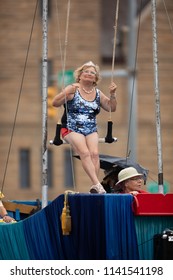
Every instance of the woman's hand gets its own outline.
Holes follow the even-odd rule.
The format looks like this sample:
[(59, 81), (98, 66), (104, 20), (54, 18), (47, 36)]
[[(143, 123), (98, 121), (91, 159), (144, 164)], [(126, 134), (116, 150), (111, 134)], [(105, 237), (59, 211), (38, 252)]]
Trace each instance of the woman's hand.
[(13, 218), (7, 215), (6, 215), (3, 217), (3, 221), (7, 223), (9, 223), (16, 220), (13, 219)]
[(79, 88), (79, 83), (73, 83), (75, 84), (71, 84), (65, 87), (60, 93), (55, 96), (52, 102), (52, 105), (56, 107), (58, 107), (62, 105), (67, 101), (72, 99), (75, 93), (77, 88)]
[(132, 191), (130, 192), (129, 193), (135, 196), (140, 192), (137, 191)]
[(117, 87), (117, 85), (113, 82), (112, 82), (109, 88), (110, 92), (110, 95), (115, 94)]
[(70, 94), (74, 94), (79, 87), (79, 83), (74, 83), (70, 85), (69, 84), (66, 88), (66, 91)]

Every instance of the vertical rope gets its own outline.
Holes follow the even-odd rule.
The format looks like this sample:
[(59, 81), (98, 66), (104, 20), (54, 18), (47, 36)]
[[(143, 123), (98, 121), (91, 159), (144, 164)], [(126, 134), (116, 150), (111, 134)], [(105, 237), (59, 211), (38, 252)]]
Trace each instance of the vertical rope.
[(24, 81), (26, 70), (27, 63), (28, 61), (30, 45), (31, 45), (31, 41), (33, 33), (34, 26), (35, 22), (38, 5), (38, 2), (40, 1), (37, 0), (36, 3), (34, 11), (33, 20), (31, 26), (31, 30), (29, 36), (28, 45), (26, 53), (25, 62), (24, 60), (24, 65), (21, 82), (20, 86), (19, 95), (17, 101), (16, 109), (12, 129), (8, 151), (7, 157), (5, 165), (5, 169), (2, 181), (1, 192), (3, 192), (6, 176), (7, 171), (8, 167), (8, 164), (10, 156), (12, 145), (14, 133), (17, 117), (20, 101), (20, 100), (22, 93)]
[[(56, 10), (57, 18), (56, 16), (57, 22), (58, 31), (59, 45), (59, 49), (60, 55), (61, 67), (63, 70), (63, 57), (62, 50), (61, 37), (60, 28), (59, 15), (57, 1), (55, 2), (56, 4)], [(62, 105), (61, 108), (57, 108), (57, 117), (58, 121), (57, 119), (57, 124), (60, 124), (61, 123), (60, 119), (59, 115), (60, 117), (60, 113), (62, 110)]]
[[(61, 91), (63, 91), (65, 87), (65, 74), (66, 64), (67, 50), (68, 42), (69, 26), (70, 10), (71, 6), (71, 2), (72, 1), (68, 0), (67, 9), (66, 27), (65, 34), (64, 52), (64, 55), (62, 55), (62, 49), (60, 39), (59, 41), (60, 50), (61, 54), (62, 72), (62, 82)], [(70, 157), (72, 170), (73, 182), (73, 187), (75, 191), (76, 187), (74, 173), (73, 159), (72, 148), (70, 144)], [(67, 117), (68, 117), (67, 103), (66, 94), (65, 92), (65, 105)], [(58, 22), (58, 26), (59, 38), (60, 38), (60, 31), (59, 20)], [(57, 5), (56, 6), (57, 8)]]
[[(119, 0), (117, 0), (116, 7), (115, 21), (114, 28), (114, 34), (113, 49), (112, 64), (112, 69), (111, 82), (113, 82), (113, 76), (115, 64), (115, 57), (116, 45), (117, 29), (118, 20), (119, 10)], [(110, 121), (112, 118), (111, 109), (111, 105), (110, 108)]]
[(116, 11), (115, 19), (114, 32), (114, 39), (113, 50), (112, 65), (112, 71), (111, 82), (113, 82), (113, 75), (115, 63), (115, 55), (116, 45), (117, 29), (118, 18), (119, 12), (119, 0), (117, 0)]
[[(129, 117), (128, 134), (127, 138), (128, 138), (127, 142), (126, 153), (126, 158), (130, 157), (131, 150), (129, 150), (130, 135), (131, 125), (132, 116), (133, 102), (134, 95), (135, 81), (136, 76), (135, 76), (137, 65), (138, 48), (139, 42), (140, 29), (141, 23), (141, 11), (139, 14), (138, 19), (137, 25), (138, 25), (137, 33), (136, 44), (135, 54), (134, 69), (133, 67), (131, 74), (132, 72), (134, 73), (132, 83), (131, 97), (130, 104)], [(142, 1), (144, 0), (140, 0), (140, 11), (143, 9), (142, 8)]]
[(166, 12), (167, 18), (169, 23), (170, 29), (173, 35), (173, 26), (172, 26), (170, 18), (168, 12), (165, 2), (165, 0), (163, 0), (164, 7)]
[(70, 4), (71, 6), (70, 0), (68, 0), (67, 11), (67, 16), (66, 25), (65, 40), (64, 55), (63, 65), (62, 69), (63, 67), (62, 82), (62, 91), (64, 88), (65, 79), (64, 81), (65, 74), (66, 60), (67, 51), (68, 39), (69, 24), (70, 10)]

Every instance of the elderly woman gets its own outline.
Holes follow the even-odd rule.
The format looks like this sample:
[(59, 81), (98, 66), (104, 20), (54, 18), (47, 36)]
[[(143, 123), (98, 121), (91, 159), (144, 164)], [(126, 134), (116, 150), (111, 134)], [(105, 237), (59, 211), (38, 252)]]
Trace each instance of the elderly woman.
[(90, 61), (77, 68), (74, 72), (76, 83), (67, 86), (63, 91), (56, 95), (53, 101), (53, 106), (57, 107), (64, 105), (65, 110), (61, 120), (62, 124), (61, 133), (62, 137), (71, 145), (73, 150), (80, 156), (83, 168), (91, 180), (92, 185), (90, 189), (90, 193), (106, 193), (103, 187), (100, 183), (98, 177), (100, 166), (98, 147), (98, 143), (99, 137), (98, 137), (96, 117), (99, 113), (101, 108), (108, 112), (110, 111), (115, 112), (117, 104), (116, 97), (116, 91), (117, 87), (115, 83), (111, 83), (109, 90), (110, 96), (108, 97), (96, 87), (100, 79), (99, 67)]
[(138, 173), (138, 172), (135, 168), (131, 167), (129, 167), (122, 170), (118, 173), (118, 181), (115, 185), (114, 188), (114, 192), (117, 193), (129, 193), (133, 195), (137, 195), (139, 193), (146, 193), (148, 192), (142, 189), (143, 185), (143, 174)]

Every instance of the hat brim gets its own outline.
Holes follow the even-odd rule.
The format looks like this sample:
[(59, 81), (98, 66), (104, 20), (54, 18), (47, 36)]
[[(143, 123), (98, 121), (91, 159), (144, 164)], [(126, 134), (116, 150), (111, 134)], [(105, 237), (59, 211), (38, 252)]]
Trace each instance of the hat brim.
[(118, 181), (116, 184), (117, 185), (122, 182), (128, 179), (135, 177), (140, 177), (144, 175), (140, 173), (135, 173), (137, 174), (130, 175)]

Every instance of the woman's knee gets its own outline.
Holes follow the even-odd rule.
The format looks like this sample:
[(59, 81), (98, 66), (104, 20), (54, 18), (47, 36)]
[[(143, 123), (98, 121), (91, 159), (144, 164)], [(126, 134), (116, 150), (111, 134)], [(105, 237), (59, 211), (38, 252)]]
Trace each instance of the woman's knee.
[(99, 153), (95, 151), (90, 153), (91, 158), (95, 161), (99, 160)]
[(89, 150), (84, 150), (86, 151), (81, 151), (79, 154), (81, 159), (85, 159), (89, 157), (91, 157)]
[(88, 150), (84, 150), (86, 151), (81, 151), (80, 156), (81, 159), (92, 158), (90, 159), (94, 162), (97, 162), (99, 159), (99, 153), (94, 151), (92, 152)]

